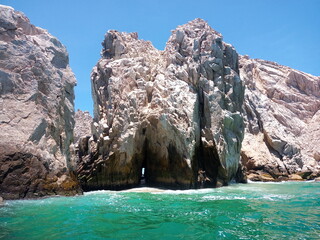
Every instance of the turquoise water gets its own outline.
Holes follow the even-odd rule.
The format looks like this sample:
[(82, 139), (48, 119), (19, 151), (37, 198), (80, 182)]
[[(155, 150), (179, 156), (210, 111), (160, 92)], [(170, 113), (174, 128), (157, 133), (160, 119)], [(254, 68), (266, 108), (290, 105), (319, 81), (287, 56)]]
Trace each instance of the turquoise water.
[(237, 184), (217, 189), (153, 192), (121, 192), (103, 191), (87, 193), (83, 196), (69, 197), (57, 197), (38, 200), (29, 200), (7, 201), (4, 207), (0, 207), (0, 239), (185, 239), (320, 239), (320, 182), (315, 182), (286, 183), (261, 183)]

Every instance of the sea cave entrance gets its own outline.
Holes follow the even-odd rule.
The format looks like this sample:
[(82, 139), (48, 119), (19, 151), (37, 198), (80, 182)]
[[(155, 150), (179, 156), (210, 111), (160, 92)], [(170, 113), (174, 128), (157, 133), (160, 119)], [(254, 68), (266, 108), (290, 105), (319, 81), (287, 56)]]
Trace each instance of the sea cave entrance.
[[(143, 150), (141, 155), (140, 156), (139, 165), (137, 174), (139, 174), (139, 180), (138, 185), (139, 187), (143, 187), (147, 186), (148, 181), (147, 177), (148, 171), (147, 167), (148, 157), (148, 141), (149, 140), (145, 139), (143, 145)], [(144, 135), (146, 132), (146, 130), (144, 128), (142, 132)]]
[(146, 138), (143, 145), (143, 149), (139, 155), (138, 162), (138, 168), (136, 173), (138, 174), (139, 179), (138, 186), (140, 187), (153, 186), (154, 184), (154, 180), (159, 173), (159, 168), (158, 170), (159, 165), (158, 156), (151, 151), (150, 146), (150, 141)]
[(139, 186), (144, 187), (142, 186), (146, 186), (145, 171), (145, 167), (142, 167), (141, 172), (140, 182)]

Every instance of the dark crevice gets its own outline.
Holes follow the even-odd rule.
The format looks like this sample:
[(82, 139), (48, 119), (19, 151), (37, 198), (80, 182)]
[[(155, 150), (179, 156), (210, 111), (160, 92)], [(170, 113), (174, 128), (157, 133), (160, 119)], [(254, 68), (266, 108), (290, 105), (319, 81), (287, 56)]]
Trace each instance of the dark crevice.
[[(148, 165), (147, 167), (148, 153), (147, 148), (148, 144), (148, 140), (146, 138), (144, 143), (143, 150), (143, 157), (141, 165), (140, 170), (138, 173), (138, 174), (140, 173), (141, 174), (140, 179), (139, 185), (142, 186), (147, 186), (148, 176)], [(142, 131), (144, 135), (145, 134), (146, 130), (144, 127)]]
[(202, 162), (202, 170), (205, 171), (206, 175), (210, 180), (206, 181), (205, 180), (204, 187), (214, 187), (217, 185), (217, 181), (219, 172), (219, 170), (221, 166), (216, 148), (214, 147), (216, 146), (206, 146), (205, 147), (203, 143), (201, 143), (201, 150), (200, 154)]
[(199, 87), (198, 94), (199, 108), (200, 130), (200, 141), (198, 151), (198, 157), (197, 161), (198, 165), (198, 169), (193, 170), (198, 173), (197, 184), (198, 187), (215, 187), (217, 184), (219, 169), (221, 166), (217, 150), (214, 144), (214, 140), (212, 139), (213, 145), (208, 145), (208, 143), (202, 141), (203, 135), (202, 130), (206, 128), (207, 122), (206, 124), (205, 107), (205, 101), (203, 89)]
[(200, 129), (204, 129), (204, 128), (206, 125), (206, 121), (204, 111), (204, 93), (202, 88), (201, 87), (198, 91), (199, 110), (200, 122)]
[(63, 152), (63, 142), (61, 134), (59, 137), (59, 143), (60, 151)]
[(152, 100), (152, 91), (150, 92), (147, 91), (147, 98), (149, 104)]
[(260, 113), (256, 110), (256, 107), (255, 107), (253, 102), (248, 98), (247, 99), (251, 108), (254, 112), (257, 118), (257, 120), (260, 132), (263, 132), (263, 123), (261, 119)]

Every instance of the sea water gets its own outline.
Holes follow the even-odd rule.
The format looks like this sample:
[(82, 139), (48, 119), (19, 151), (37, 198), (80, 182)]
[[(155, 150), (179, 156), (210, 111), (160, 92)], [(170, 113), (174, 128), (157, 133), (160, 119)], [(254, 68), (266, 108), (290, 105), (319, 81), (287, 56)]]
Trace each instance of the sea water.
[(0, 239), (166, 239), (286, 239), (320, 239), (320, 182), (287, 182), (285, 183), (261, 183), (235, 184), (224, 188), (179, 191), (152, 189), (144, 188), (121, 192), (109, 191), (88, 192), (81, 196), (69, 197), (57, 197), (35, 200), (24, 200), (6, 201), (5, 205), (0, 208)]

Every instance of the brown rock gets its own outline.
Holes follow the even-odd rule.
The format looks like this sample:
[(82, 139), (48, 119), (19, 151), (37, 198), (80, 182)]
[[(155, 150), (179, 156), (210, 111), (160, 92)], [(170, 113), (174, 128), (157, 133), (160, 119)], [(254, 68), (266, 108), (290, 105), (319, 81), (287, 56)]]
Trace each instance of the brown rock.
[(248, 180), (253, 181), (270, 182), (276, 181), (276, 179), (275, 179), (268, 173), (267, 173), (260, 171), (253, 171), (255, 172), (248, 173), (247, 178)]
[(274, 181), (276, 180), (268, 173), (260, 173), (261, 180), (265, 182)]
[(289, 175), (289, 176), (288, 180), (293, 181), (303, 181), (303, 179), (300, 175), (296, 174), (293, 174)]

